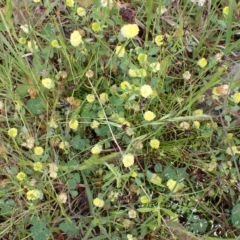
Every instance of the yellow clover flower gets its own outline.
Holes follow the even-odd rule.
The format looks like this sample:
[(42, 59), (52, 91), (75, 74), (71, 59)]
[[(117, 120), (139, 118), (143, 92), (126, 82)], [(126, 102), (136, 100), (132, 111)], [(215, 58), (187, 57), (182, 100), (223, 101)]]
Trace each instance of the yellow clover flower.
[(193, 114), (193, 115), (197, 116), (195, 115), (202, 115), (203, 114), (203, 110), (202, 109), (198, 109), (194, 111)]
[(91, 27), (94, 32), (98, 32), (101, 31), (102, 28), (100, 23), (96, 22), (93, 22), (91, 25)]
[(69, 142), (65, 141), (63, 141), (59, 143), (58, 147), (63, 150), (69, 148), (70, 144), (69, 146)]
[(43, 80), (41, 81), (43, 86), (48, 89), (50, 89), (54, 88), (54, 83), (52, 79), (48, 78), (43, 78), (45, 79), (41, 79)]
[(129, 39), (133, 38), (137, 36), (139, 32), (139, 28), (137, 24), (127, 24), (123, 26), (122, 25), (121, 32), (122, 36), (128, 39)]
[(146, 111), (144, 114), (144, 119), (147, 121), (151, 121), (157, 116), (151, 111)]
[(229, 155), (234, 156), (232, 155), (240, 154), (240, 151), (238, 151), (236, 146), (230, 146), (232, 147), (228, 147), (226, 150), (226, 153)]
[(102, 146), (98, 144), (97, 144), (91, 149), (91, 153), (94, 154), (99, 154), (102, 150)]
[(128, 212), (129, 219), (130, 218), (132, 218), (133, 219), (137, 217), (137, 213), (134, 209), (130, 209)]
[(154, 40), (156, 41), (154, 42), (158, 45), (156, 46), (161, 46), (163, 43), (163, 35), (157, 35)]
[(169, 179), (167, 182), (167, 186), (169, 189), (171, 191), (175, 193), (176, 192), (178, 192), (182, 190), (184, 186), (183, 183), (177, 183), (177, 181), (172, 180), (174, 179)]
[(67, 201), (67, 194), (63, 192), (61, 193), (57, 196), (58, 201), (61, 203), (66, 203)]
[(190, 72), (189, 71), (185, 71), (182, 76), (184, 80), (190, 80), (191, 76)]
[(125, 168), (132, 166), (134, 163), (134, 156), (131, 154), (128, 154), (124, 155), (124, 156), (122, 160), (124, 167), (127, 167)]
[(229, 12), (229, 6), (225, 6), (223, 9), (223, 14), (224, 16), (228, 16)]
[(8, 131), (8, 135), (13, 138), (15, 138), (17, 136), (18, 132), (19, 131), (15, 128), (10, 128)]
[(124, 47), (120, 45), (116, 47), (115, 53), (117, 57), (122, 58), (124, 56), (125, 52), (125, 47)]
[(76, 47), (78, 46), (83, 42), (82, 37), (79, 31), (75, 30), (71, 33), (70, 38), (70, 42), (72, 46)]
[(240, 92), (238, 92), (234, 94), (231, 96), (232, 101), (237, 104), (240, 102)]
[(129, 69), (129, 71), (128, 72), (131, 77), (146, 77), (147, 74), (145, 69), (141, 68), (142, 69)]
[(213, 97), (216, 96), (227, 95), (229, 92), (229, 85), (225, 84), (218, 86), (213, 88), (212, 91)]
[(200, 66), (202, 68), (206, 67), (208, 63), (206, 59), (207, 58), (203, 58), (199, 59), (197, 63), (199, 67)]
[(153, 62), (155, 63), (150, 63), (149, 65), (151, 69), (152, 73), (153, 71), (154, 73), (159, 71), (161, 67), (161, 66), (159, 62)]
[(121, 89), (125, 90), (128, 89), (130, 90), (131, 88), (131, 86), (129, 82), (125, 81), (123, 81), (123, 83), (122, 81), (120, 85)]
[(86, 10), (84, 8), (80, 7), (78, 7), (77, 10), (77, 14), (82, 17), (86, 15)]
[(59, 44), (58, 40), (55, 39), (51, 41), (51, 46), (55, 48), (61, 48), (61, 46)]
[(92, 94), (88, 94), (86, 97), (86, 100), (90, 103), (94, 102), (95, 98), (96, 97)]
[(102, 102), (103, 103), (107, 102), (109, 98), (107, 93), (101, 93), (100, 96), (100, 98)]
[(36, 171), (41, 171), (43, 167), (43, 166), (41, 162), (37, 162), (33, 164), (33, 169)]
[(90, 125), (91, 128), (94, 129), (99, 127), (100, 123), (98, 121), (94, 120), (93, 121)]
[(142, 204), (146, 204), (149, 203), (149, 198), (146, 196), (142, 196), (141, 198), (140, 196), (140, 201)]
[(97, 207), (102, 208), (104, 205), (104, 201), (103, 200), (99, 198), (95, 198), (93, 201), (93, 205)]
[(71, 120), (70, 119), (69, 124), (70, 129), (74, 129), (73, 130), (77, 129), (79, 124), (77, 120)]
[(150, 146), (155, 149), (158, 149), (160, 145), (160, 141), (156, 139), (152, 139), (150, 142)]
[(35, 147), (34, 149), (34, 153), (35, 155), (39, 155), (39, 156), (43, 154), (44, 151), (42, 147)]
[(25, 44), (26, 42), (26, 38), (22, 37), (20, 37), (18, 41), (19, 41), (20, 44)]
[(16, 178), (20, 181), (22, 181), (26, 178), (26, 174), (23, 172), (19, 172), (16, 176)]
[(26, 194), (27, 199), (30, 200), (36, 200), (41, 198), (41, 192), (38, 190), (29, 190)]
[(193, 125), (196, 129), (199, 129), (200, 127), (200, 122), (199, 121), (195, 121), (194, 120)]
[(140, 63), (143, 63), (147, 61), (147, 55), (142, 53), (140, 53), (137, 58)]
[(145, 98), (149, 98), (153, 93), (153, 91), (150, 85), (143, 85), (140, 90), (140, 92), (141, 96)]
[(74, 5), (74, 0), (66, 0), (66, 6), (69, 7), (73, 7)]

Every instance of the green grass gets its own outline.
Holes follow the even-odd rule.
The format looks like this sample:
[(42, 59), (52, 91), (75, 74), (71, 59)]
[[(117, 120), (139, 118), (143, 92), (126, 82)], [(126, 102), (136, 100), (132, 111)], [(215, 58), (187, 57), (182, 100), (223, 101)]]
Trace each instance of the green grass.
[[(132, 1), (127, 7), (133, 9), (140, 31), (135, 38), (127, 39), (121, 33), (121, 29), (125, 24), (119, 12), (119, 4), (114, 1), (113, 8), (102, 7), (99, 1), (94, 0), (92, 5), (85, 7), (86, 16), (77, 16), (77, 8), (81, 6), (76, 1), (73, 7), (62, 6), (58, 0), (36, 3), (29, 1), (20, 1), (18, 7), (12, 7), (12, 1), (1, 1), (0, 24), (0, 205), (0, 239), (81, 239), (85, 240), (116, 239), (215, 239), (237, 239), (240, 233), (239, 162), (240, 144), (239, 111), (239, 67), (235, 72), (231, 69), (239, 64), (239, 23), (238, 18), (240, 7), (235, 1), (214, 0), (208, 1), (202, 6), (187, 0), (173, 2), (169, 0)], [(82, 43), (74, 45), (70, 38), (75, 29), (82, 35)], [(147, 110), (155, 114), (155, 118), (148, 121), (143, 117)], [(126, 52), (121, 56), (116, 54), (117, 45)], [(208, 65), (200, 67), (198, 61), (204, 57)], [(95, 21), (100, 27), (100, 31), (94, 31), (92, 25)], [(162, 35), (162, 44), (156, 44), (155, 37)], [(229, 5), (229, 15), (223, 15), (223, 8)], [(152, 62), (159, 68), (154, 72)], [(30, 32), (23, 30), (25, 23)], [(53, 40), (57, 40), (55, 47), (51, 44)], [(141, 91), (145, 84), (146, 92)], [(89, 101), (90, 95), (95, 100)]]

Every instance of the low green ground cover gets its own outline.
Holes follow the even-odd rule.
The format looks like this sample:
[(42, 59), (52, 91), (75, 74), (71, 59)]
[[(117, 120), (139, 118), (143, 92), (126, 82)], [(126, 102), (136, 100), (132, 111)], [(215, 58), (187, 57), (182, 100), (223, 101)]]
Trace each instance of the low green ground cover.
[(239, 22), (240, 6), (234, 1), (214, 0), (210, 1), (194, 0), (156, 0), (124, 2), (102, 0), (84, 1), (37, 1), (9, 1), (1, 1), (0, 22), (0, 221), (0, 239), (81, 239), (85, 240), (116, 239), (138, 240), (145, 239), (236, 239), (240, 234), (239, 159), (240, 150), (239, 105), (240, 101), (239, 82), (240, 78), (239, 49)]

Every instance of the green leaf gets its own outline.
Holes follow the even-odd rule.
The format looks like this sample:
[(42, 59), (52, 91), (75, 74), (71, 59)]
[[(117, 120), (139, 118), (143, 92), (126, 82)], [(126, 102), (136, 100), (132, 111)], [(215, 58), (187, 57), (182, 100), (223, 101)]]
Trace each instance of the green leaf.
[(64, 221), (66, 222), (62, 222), (59, 226), (60, 231), (61, 230), (69, 236), (67, 237), (73, 236), (76, 232), (77, 229), (74, 222)]
[(82, 139), (80, 135), (76, 135), (70, 142), (73, 148), (79, 150), (85, 150), (89, 145), (89, 140), (87, 139)]
[(41, 114), (43, 111), (45, 107), (45, 104), (42, 98), (40, 97), (36, 97), (38, 98), (28, 100), (27, 105), (28, 110), (32, 112), (34, 114)]
[(148, 212), (152, 212), (155, 210), (152, 208), (140, 208), (136, 210), (139, 212), (144, 213)]
[(205, 233), (207, 229), (208, 225), (208, 222), (204, 219), (199, 219), (199, 220), (193, 223), (189, 226), (189, 230), (190, 230), (194, 233)]
[(231, 212), (231, 221), (233, 225), (237, 228), (240, 228), (240, 204), (238, 204), (234, 206)]

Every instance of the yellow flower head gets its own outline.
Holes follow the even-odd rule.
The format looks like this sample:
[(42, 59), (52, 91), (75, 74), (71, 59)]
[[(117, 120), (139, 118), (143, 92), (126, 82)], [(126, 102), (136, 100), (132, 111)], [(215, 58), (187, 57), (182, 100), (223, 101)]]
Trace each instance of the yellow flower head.
[(137, 36), (139, 32), (139, 28), (137, 24), (128, 24), (124, 25), (121, 29), (121, 32), (122, 36), (128, 39), (129, 39), (133, 38)]
[(232, 101), (237, 104), (240, 102), (240, 92), (237, 92), (231, 96)]
[(65, 141), (63, 141), (59, 143), (58, 147), (63, 150), (66, 149), (68, 149), (70, 145), (69, 146), (69, 142)]
[(77, 129), (79, 124), (77, 120), (71, 120), (70, 119), (69, 124), (70, 129), (74, 129), (73, 130)]
[(33, 164), (33, 169), (36, 171), (41, 171), (43, 167), (43, 166), (41, 162), (37, 162)]
[(42, 84), (45, 88), (50, 89), (54, 88), (54, 83), (52, 79), (48, 78), (44, 78), (43, 80), (42, 78)]
[(55, 39), (51, 41), (51, 46), (55, 48), (61, 48), (61, 46), (59, 44), (58, 40)]
[(232, 147), (228, 147), (226, 150), (226, 153), (229, 155), (234, 156), (232, 155), (240, 154), (240, 151), (238, 151), (236, 146), (230, 146)]
[(143, 85), (140, 90), (141, 96), (145, 98), (149, 98), (153, 93), (153, 91), (150, 85)]
[(160, 70), (161, 66), (159, 62), (153, 62), (155, 63), (150, 63), (149, 67), (150, 66), (152, 72), (158, 72)]
[(33, 52), (38, 50), (38, 47), (36, 41), (28, 41), (27, 46), (29, 50), (29, 51), (33, 53)]
[(55, 178), (57, 178), (57, 172), (56, 172), (53, 171), (49, 173), (50, 177), (54, 179)]
[(91, 27), (94, 32), (98, 32), (102, 30), (101, 24), (97, 22), (93, 22), (91, 25)]
[(161, 35), (157, 35), (155, 38), (155, 43), (158, 45), (156, 46), (161, 46), (163, 43), (163, 36)]
[(149, 198), (146, 196), (142, 196), (141, 198), (140, 196), (140, 201), (142, 204), (146, 204), (149, 203)]
[(98, 112), (98, 117), (100, 118), (104, 118), (105, 116), (103, 111), (102, 110)]
[(102, 208), (104, 205), (104, 201), (103, 200), (99, 198), (95, 198), (93, 201), (93, 205), (97, 207)]
[(44, 151), (42, 147), (35, 147), (34, 150), (34, 154), (37, 155), (42, 155)]
[(81, 36), (79, 31), (75, 30), (71, 33), (70, 38), (70, 42), (72, 46), (76, 47), (80, 45), (83, 41), (82, 40), (82, 36)]
[(138, 56), (138, 58), (137, 58), (140, 63), (143, 63), (147, 61), (147, 55), (142, 53), (141, 52)]
[(91, 149), (91, 153), (94, 154), (99, 154), (102, 150), (102, 146), (98, 144), (97, 144)]
[(131, 77), (146, 77), (146, 74), (147, 76), (146, 70), (141, 68), (142, 69), (129, 69), (129, 72), (128, 72)]
[(167, 181), (167, 186), (169, 189), (171, 191), (175, 193), (176, 192), (178, 192), (182, 190), (184, 186), (183, 183), (177, 183), (177, 181), (175, 181), (172, 179), (171, 179)]
[(26, 38), (22, 37), (20, 37), (18, 41), (19, 41), (20, 44), (25, 44), (26, 42)]
[(137, 212), (133, 209), (132, 209), (128, 211), (128, 215), (130, 219), (131, 217), (133, 219), (137, 217)]
[(198, 109), (194, 111), (193, 114), (193, 115), (197, 116), (195, 115), (202, 115), (203, 114), (203, 110), (202, 109)]
[(132, 166), (134, 163), (134, 156), (131, 154), (128, 154), (124, 155), (124, 156), (122, 160), (124, 167), (127, 167), (125, 168)]
[(153, 174), (152, 175), (150, 179), (150, 182), (155, 183), (153, 184), (160, 185), (162, 183), (162, 179), (155, 173)]
[(191, 77), (191, 75), (189, 71), (185, 71), (182, 76), (183, 76), (184, 81), (185, 80), (189, 80)]
[(94, 120), (93, 121), (90, 126), (92, 129), (95, 129), (99, 127), (100, 123), (98, 121)]
[(131, 177), (136, 178), (138, 174), (137, 172), (133, 171)]
[(193, 124), (194, 127), (198, 129), (200, 128), (200, 122), (198, 121), (194, 121)]
[(26, 174), (23, 172), (19, 172), (16, 176), (16, 178), (20, 181), (22, 181), (26, 178)]
[(13, 138), (15, 138), (17, 136), (18, 132), (19, 131), (15, 128), (10, 128), (8, 131), (8, 135)]
[(77, 10), (77, 14), (82, 17), (86, 15), (86, 10), (84, 8), (80, 7), (78, 7)]
[(90, 103), (94, 102), (95, 98), (96, 97), (92, 94), (88, 94), (86, 97), (86, 100)]
[(158, 149), (160, 145), (160, 141), (156, 139), (152, 139), (150, 142), (150, 146), (155, 149)]
[(206, 67), (208, 63), (206, 59), (204, 58), (200, 58), (202, 59), (199, 59), (197, 63), (199, 67), (200, 66), (202, 68)]
[(60, 193), (57, 197), (58, 201), (62, 203), (66, 203), (67, 201), (67, 194), (62, 192), (63, 193)]
[(69, 7), (73, 7), (74, 5), (74, 0), (66, 0), (66, 6)]
[(42, 194), (41, 193), (39, 190), (29, 190), (26, 194), (27, 199), (30, 200), (35, 200), (40, 199)]
[(124, 56), (125, 52), (125, 47), (124, 47), (120, 45), (118, 47), (117, 45), (115, 52), (116, 56), (118, 56), (120, 58)]
[(181, 122), (179, 126), (180, 126), (181, 129), (185, 130), (189, 130), (190, 128), (190, 124), (188, 122), (184, 121), (182, 122)]
[(125, 81), (123, 81), (123, 83), (122, 81), (120, 85), (121, 89), (126, 90), (126, 89), (130, 90), (131, 88), (131, 86), (129, 82)]
[(108, 101), (108, 94), (106, 93), (102, 93), (100, 94), (100, 98), (102, 102), (103, 103), (104, 103)]
[(151, 121), (157, 116), (151, 111), (146, 111), (144, 114), (144, 119), (147, 121)]
[(229, 12), (229, 6), (225, 6), (223, 9), (223, 14), (224, 16), (228, 16)]
[(227, 95), (229, 92), (229, 85), (225, 84), (218, 86), (213, 88), (212, 92), (213, 96), (218, 96)]

